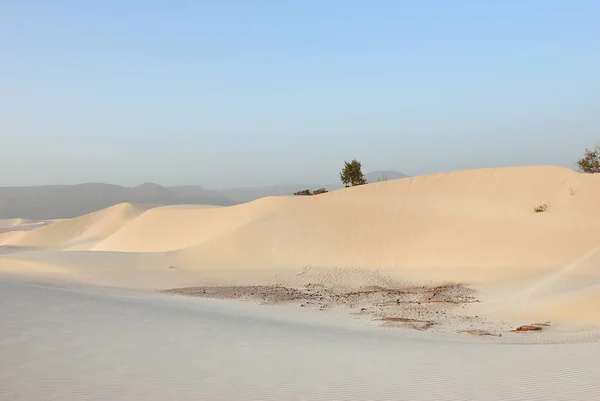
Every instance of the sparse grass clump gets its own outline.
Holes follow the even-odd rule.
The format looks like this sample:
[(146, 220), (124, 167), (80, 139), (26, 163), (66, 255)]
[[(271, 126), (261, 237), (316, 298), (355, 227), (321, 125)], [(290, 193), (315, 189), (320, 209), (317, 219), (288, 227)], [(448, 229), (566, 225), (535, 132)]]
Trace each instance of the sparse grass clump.
[(302, 190), (294, 193), (295, 196), (310, 196), (322, 194), (329, 192), (324, 188), (318, 188), (312, 192), (308, 189)]
[(546, 204), (541, 204), (534, 207), (534, 212), (537, 213), (543, 213), (547, 211), (548, 209), (548, 205)]

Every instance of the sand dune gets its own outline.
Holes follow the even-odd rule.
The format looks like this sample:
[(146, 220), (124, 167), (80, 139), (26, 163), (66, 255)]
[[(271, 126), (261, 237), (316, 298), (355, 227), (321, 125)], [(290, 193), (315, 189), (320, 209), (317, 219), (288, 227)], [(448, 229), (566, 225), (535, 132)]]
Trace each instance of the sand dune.
[(0, 219), (0, 229), (5, 229), (23, 225), (28, 224), (30, 221), (20, 218), (15, 218), (11, 219)]
[(14, 245), (29, 247), (57, 247), (61, 248), (93, 242), (104, 239), (121, 228), (129, 221), (140, 214), (139, 210), (130, 204), (120, 204), (100, 211), (81, 216), (76, 218), (57, 221), (34, 230), (25, 233)]
[[(600, 214), (595, 201), (600, 194), (598, 177), (582, 175), (566, 169), (539, 167), (467, 171), (391, 181), (338, 191), (310, 198), (298, 197), (265, 198), (251, 203), (216, 210), (154, 209), (145, 213), (130, 224), (94, 246), (94, 250), (129, 252), (176, 251), (182, 260), (196, 265), (229, 268), (300, 268), (307, 265), (347, 268), (405, 269), (416, 278), (466, 281), (475, 283), (512, 279), (567, 265), (600, 244), (600, 229), (593, 221)], [(546, 213), (533, 213), (533, 207), (545, 203), (550, 206)]]
[(504, 286), (497, 286), (497, 294), (490, 297), (483, 305), (478, 305), (478, 309), (483, 313), (494, 314), (498, 317), (507, 318), (518, 316), (533, 321), (541, 321), (549, 317), (562, 322), (586, 324), (600, 322), (600, 248), (596, 248), (588, 254), (566, 266), (555, 269), (551, 269), (528, 280), (516, 281), (510, 290)]
[[(0, 244), (6, 247), (23, 247), (36, 252), (3, 254), (0, 264), (14, 272), (25, 267), (27, 260), (38, 266), (46, 264), (56, 270), (66, 269), (82, 280), (106, 284), (142, 287), (135, 279), (147, 268), (161, 280), (142, 280), (153, 288), (193, 282), (200, 284), (221, 280), (231, 285), (284, 283), (291, 286), (309, 281), (330, 285), (369, 285), (404, 281), (417, 282), (459, 282), (476, 286), (485, 302), (472, 308), (490, 316), (600, 322), (600, 228), (596, 223), (600, 215), (600, 176), (581, 174), (568, 169), (548, 166), (536, 166), (461, 171), (381, 182), (310, 197), (270, 197), (235, 206), (212, 208), (170, 206), (141, 211), (129, 204), (122, 204), (81, 217), (54, 222), (30, 231), (18, 230), (21, 221), (2, 221), (0, 227), (11, 227), (11, 231), (0, 234)], [(545, 213), (534, 213), (534, 206), (547, 205)], [(106, 255), (110, 255), (110, 269), (97, 261), (108, 262)]]
[(40, 221), (30, 220), (19, 218), (13, 219), (0, 219), (0, 233), (10, 231), (26, 231), (41, 227), (41, 226), (46, 225), (49, 221)]

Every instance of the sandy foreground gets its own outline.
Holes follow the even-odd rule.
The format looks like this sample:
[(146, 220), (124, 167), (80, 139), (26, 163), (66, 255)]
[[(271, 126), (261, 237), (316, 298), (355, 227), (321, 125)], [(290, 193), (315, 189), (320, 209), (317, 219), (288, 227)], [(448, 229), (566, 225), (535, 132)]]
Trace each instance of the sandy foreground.
[[(394, 364), (379, 342), (400, 353), (411, 352), (407, 342), (417, 341), (423, 354), (409, 356), (424, 361), (420, 373), (401, 372), (415, 384), (434, 374), (442, 380), (463, 380), (471, 366), (483, 380), (491, 389), (500, 386), (492, 374), (512, 375), (528, 367), (540, 371), (527, 382), (511, 383), (528, 392), (526, 399), (537, 399), (529, 389), (534, 387), (542, 399), (599, 399), (599, 387), (580, 385), (575, 396), (575, 381), (556, 393), (539, 386), (555, 384), (548, 370), (553, 369), (579, 383), (582, 367), (598, 375), (598, 348), (600, 336), (600, 212), (600, 176), (582, 174), (563, 168), (539, 166), (461, 171), (382, 182), (311, 197), (274, 197), (229, 207), (161, 207), (145, 210), (126, 203), (73, 219), (40, 222), (15, 219), (0, 221), (0, 276), (13, 291), (31, 295), (36, 309), (40, 302), (33, 293), (81, 294), (56, 290), (85, 284), (112, 300), (111, 291), (127, 291), (133, 306), (139, 299), (161, 308), (173, 308), (186, 315), (179, 307), (200, 308), (199, 318), (215, 321), (211, 307), (227, 312), (245, 310), (230, 323), (219, 323), (225, 331), (228, 324), (250, 330), (256, 325), (255, 314), (272, 313), (272, 325), (284, 317), (310, 333), (308, 317), (341, 324), (323, 340), (290, 338), (289, 342), (311, 341), (317, 354), (330, 342), (342, 341), (349, 351), (370, 364)], [(511, 399), (498, 387), (498, 393), (468, 393), (467, 387), (477, 386), (472, 379), (451, 386), (457, 399)], [(27, 303), (8, 300), (3, 289), (3, 313), (13, 317), (16, 330), (24, 324), (15, 314)], [(382, 386), (381, 399), (390, 399), (383, 369), (370, 371)], [(406, 399), (444, 399), (440, 393), (424, 390)], [(231, 339), (230, 344), (251, 349), (257, 345), (251, 340)], [(207, 362), (196, 366), (208, 375), (216, 374)], [(368, 354), (359, 344), (364, 341), (380, 351)], [(308, 370), (307, 360), (298, 377), (285, 380), (300, 382)], [(300, 349), (291, 347), (290, 359), (304, 358)], [(328, 366), (322, 359), (328, 354), (314, 355), (315, 365)], [(338, 371), (336, 380), (347, 380), (354, 375)], [(25, 363), (25, 355), (13, 354), (15, 362)], [(278, 386), (283, 382), (269, 379), (262, 384)], [(163, 317), (170, 328), (180, 322)], [(264, 369), (269, 370), (269, 358), (263, 355)], [(198, 342), (213, 342), (205, 333)], [(370, 386), (363, 399), (373, 399)], [(167, 338), (179, 335), (164, 328)], [(361, 387), (357, 377), (349, 389)], [(309, 396), (286, 399), (327, 399)], [(359, 399), (360, 391), (348, 391)], [(246, 381), (239, 372), (238, 384)], [(220, 357), (233, 360), (234, 354)], [(55, 308), (62, 310), (63, 300)]]
[(0, 314), (2, 321), (0, 343), (0, 399), (5, 400), (182, 400), (471, 400), (597, 400), (600, 393), (600, 346), (596, 343), (522, 345), (424, 339), (420, 331), (389, 329), (349, 324), (339, 317), (287, 308), (259, 308), (248, 303), (144, 294), (75, 286), (36, 284), (23, 279), (0, 278)]

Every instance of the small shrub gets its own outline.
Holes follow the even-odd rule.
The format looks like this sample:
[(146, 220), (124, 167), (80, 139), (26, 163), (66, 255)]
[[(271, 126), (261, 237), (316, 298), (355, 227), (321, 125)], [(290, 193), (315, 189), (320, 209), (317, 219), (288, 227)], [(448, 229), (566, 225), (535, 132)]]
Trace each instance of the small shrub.
[(534, 212), (537, 213), (542, 213), (547, 211), (548, 207), (548, 205), (546, 204), (541, 204), (539, 205), (534, 207)]
[(299, 196), (310, 196), (314, 194), (308, 189), (305, 189), (294, 193), (294, 195)]
[(581, 172), (595, 174), (600, 172), (600, 145), (597, 145), (593, 150), (587, 149), (586, 148), (583, 158), (579, 159), (577, 163), (578, 167)]
[(314, 190), (313, 194), (315, 195), (324, 194), (322, 193), (327, 193), (328, 191), (324, 188), (317, 188), (319, 189)]

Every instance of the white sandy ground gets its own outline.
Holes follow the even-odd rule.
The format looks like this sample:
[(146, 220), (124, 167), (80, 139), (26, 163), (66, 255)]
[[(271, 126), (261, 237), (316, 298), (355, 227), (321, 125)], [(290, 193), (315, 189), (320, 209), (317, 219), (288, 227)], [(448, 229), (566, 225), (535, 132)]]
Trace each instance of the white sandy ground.
[(260, 308), (234, 302), (142, 294), (75, 286), (43, 285), (4, 276), (0, 278), (0, 400), (56, 400), (68, 401), (99, 400), (370, 400), (544, 400), (597, 400), (600, 393), (600, 343), (553, 344), (529, 346), (431, 340), (400, 331), (376, 329), (332, 320), (325, 314), (305, 313), (299, 309)]
[[(371, 285), (391, 286), (409, 282), (416, 283), (461, 282), (476, 288), (483, 303), (471, 305), (473, 313), (516, 324), (551, 321), (556, 331), (586, 331), (585, 338), (600, 325), (600, 207), (600, 176), (579, 173), (559, 167), (535, 166), (461, 171), (382, 182), (311, 197), (286, 197), (266, 198), (233, 207), (161, 207), (143, 211), (130, 204), (122, 204), (72, 219), (39, 223), (15, 219), (0, 221), (0, 271), (128, 288), (155, 289), (200, 285), (280, 284), (290, 286), (318, 283), (335, 287)], [(547, 203), (548, 211), (534, 214), (533, 207)]]

